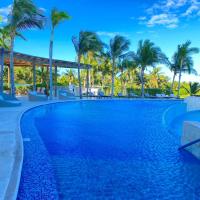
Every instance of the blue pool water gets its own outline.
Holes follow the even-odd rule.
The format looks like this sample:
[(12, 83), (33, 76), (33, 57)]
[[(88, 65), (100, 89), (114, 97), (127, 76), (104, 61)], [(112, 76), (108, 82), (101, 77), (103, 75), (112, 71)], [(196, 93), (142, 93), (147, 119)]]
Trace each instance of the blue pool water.
[[(142, 101), (138, 100), (134, 101), (123, 100), (121, 101), (88, 101), (63, 103), (44, 106), (28, 111), (23, 117), (21, 124), (22, 132), (24, 138), (29, 138), (30, 141), (24, 143), (24, 147), (25, 155), (18, 199), (107, 199), (119, 199), (148, 200), (162, 199), (165, 200), (188, 200), (199, 199), (200, 195), (200, 161), (185, 151), (177, 151), (180, 144), (180, 135), (175, 132), (173, 134), (168, 132), (163, 121), (163, 115), (170, 106), (178, 107), (182, 106), (182, 102), (176, 101)], [(173, 118), (173, 111), (172, 114), (167, 116), (167, 119)]]

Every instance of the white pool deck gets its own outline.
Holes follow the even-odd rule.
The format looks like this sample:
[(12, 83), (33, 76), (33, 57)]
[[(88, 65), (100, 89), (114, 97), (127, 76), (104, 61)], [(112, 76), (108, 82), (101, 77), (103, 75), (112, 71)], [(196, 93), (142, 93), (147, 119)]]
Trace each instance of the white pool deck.
[(27, 110), (33, 107), (40, 105), (52, 103), (56, 102), (60, 102), (62, 101), (55, 100), (43, 102), (32, 102), (28, 101), (26, 97), (19, 97), (19, 99), (22, 103), (22, 105), (18, 107), (14, 107), (10, 108), (6, 107), (4, 108), (0, 107), (0, 200), (15, 200), (17, 196), (18, 188), (20, 180), (21, 170), (23, 159), (23, 140), (21, 136), (20, 127), (20, 119), (23, 113)]

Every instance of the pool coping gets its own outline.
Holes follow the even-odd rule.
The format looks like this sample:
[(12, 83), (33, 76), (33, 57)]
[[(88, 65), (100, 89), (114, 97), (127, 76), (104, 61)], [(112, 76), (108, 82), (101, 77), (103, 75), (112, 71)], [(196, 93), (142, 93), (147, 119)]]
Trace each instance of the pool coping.
[[(10, 200), (15, 200), (17, 197), (20, 181), (24, 155), (23, 138), (21, 132), (21, 124), (20, 126), (21, 119), (25, 112), (38, 107), (50, 104), (61, 103), (67, 102), (86, 101), (103, 101), (124, 100), (132, 100), (139, 101), (137, 100), (152, 101), (160, 100), (167, 101), (173, 101), (173, 99), (121, 99), (85, 99), (79, 100), (81, 99), (69, 100), (54, 100), (43, 102), (30, 102), (26, 99), (27, 100), (22, 100), (22, 104), (15, 112), (17, 112), (14, 118), (15, 118), (13, 124), (12, 123), (13, 128), (14, 138), (15, 144), (13, 149), (9, 149), (11, 153), (13, 151), (14, 158), (12, 168), (10, 173), (7, 174), (11, 174), (10, 175), (8, 183), (6, 187), (4, 190), (3, 200), (12, 199)], [(4, 108), (4, 112), (5, 111), (9, 112), (13, 108)], [(24, 102), (25, 104), (24, 106), (23, 104)]]
[[(9, 125), (14, 128), (12, 130), (13, 133), (11, 137), (14, 137), (14, 145), (13, 147), (9, 149), (9, 153), (11, 153), (10, 164), (11, 164), (11, 168), (7, 169), (6, 168), (7, 172), (4, 172), (10, 176), (6, 178), (8, 178), (8, 183), (6, 180), (4, 184), (3, 183), (4, 187), (0, 189), (3, 191), (2, 197), (2, 200), (8, 200), (8, 199), (12, 200), (16, 200), (18, 192), (20, 181), (24, 155), (23, 138), (21, 132), (21, 124), (20, 126), (21, 119), (25, 112), (26, 112), (31, 109), (41, 106), (56, 103), (70, 102), (71, 100), (62, 101), (60, 100), (55, 100), (44, 102), (29, 102), (29, 105), (23, 105), (23, 103), (27, 103), (29, 101), (25, 100), (27, 101), (23, 101), (21, 106), (13, 108), (16, 112), (13, 120), (13, 124)], [(12, 108), (4, 108), (3, 111), (7, 111), (7, 112), (11, 111)], [(10, 129), (9, 131), (5, 130), (2, 131), (6, 132), (10, 132)], [(7, 159), (4, 155), (4, 159)], [(7, 160), (4, 161), (7, 162)]]

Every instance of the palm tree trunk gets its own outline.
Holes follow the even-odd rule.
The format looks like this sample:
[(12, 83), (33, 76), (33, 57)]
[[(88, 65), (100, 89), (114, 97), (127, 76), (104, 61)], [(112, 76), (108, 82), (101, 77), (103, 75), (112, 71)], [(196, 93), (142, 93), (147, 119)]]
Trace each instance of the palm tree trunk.
[(50, 96), (50, 100), (54, 99), (53, 98), (53, 74), (52, 65), (53, 49), (53, 41), (54, 33), (54, 29), (52, 29), (51, 36), (49, 51), (49, 82)]
[(121, 93), (123, 94), (124, 85), (123, 84), (123, 67), (121, 70)]
[(13, 53), (14, 49), (14, 44), (15, 34), (13, 33), (11, 33), (11, 42), (10, 57), (10, 81), (11, 91), (10, 89), (11, 96), (15, 97), (15, 87), (14, 72), (14, 51)]
[(173, 77), (173, 78), (170, 90), (170, 94), (174, 93), (173, 92), (174, 84), (176, 75), (175, 71)]
[(82, 98), (82, 89), (81, 82), (80, 69), (80, 63), (81, 57), (82, 56), (78, 55), (78, 73), (79, 87), (79, 95), (81, 100)]
[(115, 64), (115, 60), (113, 57), (112, 71), (112, 86), (111, 95), (112, 99), (114, 95), (114, 77), (115, 79), (114, 74)]
[(181, 82), (182, 70), (183, 62), (181, 59), (180, 67), (179, 78), (178, 87), (178, 91), (177, 98), (180, 98), (180, 92)]
[(3, 88), (4, 84), (3, 80), (4, 70), (4, 48), (1, 48), (1, 52), (0, 55), (1, 53), (0, 64), (1, 65), (0, 72), (0, 93), (3, 93)]
[(141, 85), (142, 83), (141, 90), (141, 95), (143, 99), (144, 97), (144, 69), (142, 66), (141, 71)]

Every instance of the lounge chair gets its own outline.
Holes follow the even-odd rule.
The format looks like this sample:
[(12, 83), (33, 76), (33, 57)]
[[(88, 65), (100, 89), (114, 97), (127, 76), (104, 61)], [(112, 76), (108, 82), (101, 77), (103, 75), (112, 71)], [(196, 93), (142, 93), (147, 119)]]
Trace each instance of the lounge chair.
[(118, 97), (123, 97), (123, 94), (122, 93), (118, 93)]
[(173, 94), (170, 94), (169, 97), (171, 98), (175, 98), (177, 97)]
[(88, 92), (88, 96), (90, 97), (94, 97), (96, 95), (92, 92)]
[(60, 100), (71, 100), (76, 98), (74, 94), (75, 93), (70, 92), (72, 91), (66, 90), (61, 90), (58, 92), (58, 96)]
[(161, 98), (163, 96), (161, 94), (157, 94), (155, 95), (157, 98)]
[(103, 91), (99, 90), (98, 93), (98, 97), (101, 98), (105, 97), (105, 95)]
[(0, 94), (3, 98), (4, 100), (13, 101), (18, 101), (18, 99), (17, 98), (12, 96), (12, 95), (5, 93), (0, 93)]
[(29, 101), (47, 101), (48, 99), (47, 95), (43, 94), (44, 93), (39, 93), (35, 91), (29, 91), (28, 96)]
[(143, 96), (147, 97), (151, 97), (149, 93), (145, 93), (145, 95)]
[[(10, 97), (12, 100), (9, 100), (5, 99), (3, 95), (0, 95), (0, 107), (16, 107), (21, 105), (21, 102), (17, 100), (13, 100), (12, 98), (13, 97)], [(7, 98), (9, 98), (8, 95)]]
[(156, 97), (159, 98), (167, 98), (168, 96), (163, 93), (164, 94), (156, 94)]
[(132, 91), (130, 94), (129, 92), (129, 97), (137, 97), (139, 96), (134, 93)]

